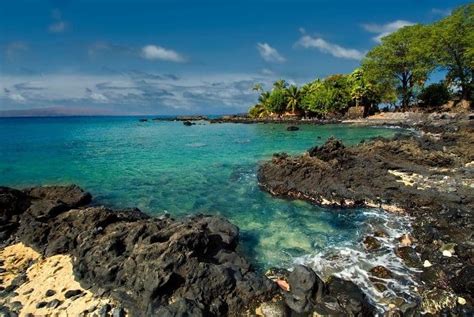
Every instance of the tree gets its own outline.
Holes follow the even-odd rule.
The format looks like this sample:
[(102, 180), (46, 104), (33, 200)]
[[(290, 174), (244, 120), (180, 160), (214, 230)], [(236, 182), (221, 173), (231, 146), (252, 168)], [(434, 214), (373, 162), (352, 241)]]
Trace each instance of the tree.
[(249, 109), (249, 113), (250, 117), (255, 118), (259, 118), (271, 115), (268, 109), (269, 102), (270, 92), (264, 91), (259, 95), (258, 99), (258, 103)]
[(339, 75), (330, 76), (323, 80), (318, 79), (302, 87), (302, 95), (301, 104), (303, 109), (312, 113), (323, 116), (329, 113), (339, 113), (344, 111), (350, 104), (351, 99), (350, 96), (350, 84), (347, 75)]
[(249, 116), (253, 118), (260, 118), (265, 117), (269, 115), (269, 113), (265, 106), (261, 104), (256, 104), (256, 105), (250, 108), (249, 111)]
[(281, 79), (276, 81), (275, 81), (273, 85), (274, 89), (278, 90), (278, 89), (282, 90), (286, 88), (287, 88), (288, 84), (285, 80)]
[(297, 111), (300, 105), (301, 101), (301, 95), (300, 91), (297, 86), (293, 85), (292, 85), (286, 90), (287, 106), (287, 110), (288, 110), (294, 113)]
[(361, 68), (357, 68), (351, 73), (349, 78), (350, 82), (351, 88), (350, 94), (352, 103), (356, 106), (364, 106), (364, 115), (368, 115), (372, 109), (374, 109), (384, 98), (386, 102), (390, 98), (384, 97), (384, 93), (388, 87), (381, 87), (374, 83), (370, 82), (364, 72)]
[(446, 78), (448, 82), (460, 88), (462, 98), (469, 100), (471, 97), (471, 93), (473, 88), (474, 66), (474, 4), (470, 3), (455, 10), (451, 15), (436, 23), (432, 26), (433, 30), (432, 37), (432, 49), (435, 54), (435, 58), (438, 65), (447, 72)]
[(382, 43), (371, 50), (363, 61), (362, 66), (364, 72), (372, 82), (377, 82), (383, 86), (393, 88), (397, 90), (401, 104), (404, 108), (408, 107), (414, 96), (415, 86), (422, 86), (430, 73), (434, 68), (434, 60), (429, 45), (429, 40), (431, 36), (431, 31), (429, 27), (418, 25), (404, 27), (382, 39)]
[(441, 82), (442, 83), (434, 83), (424, 88), (421, 92), (418, 98), (421, 102), (421, 105), (428, 107), (438, 107), (448, 102), (450, 98), (450, 93), (445, 83)]
[(256, 83), (252, 88), (253, 91), (259, 92), (263, 92), (263, 85), (260, 83)]
[(281, 114), (286, 110), (286, 93), (284, 89), (273, 89), (268, 99), (267, 108), (270, 111), (274, 113)]

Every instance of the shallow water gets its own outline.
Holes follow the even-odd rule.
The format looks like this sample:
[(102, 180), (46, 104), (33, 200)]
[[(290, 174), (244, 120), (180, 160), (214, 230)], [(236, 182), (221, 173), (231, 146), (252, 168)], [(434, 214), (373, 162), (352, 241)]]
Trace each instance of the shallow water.
[[(92, 193), (96, 202), (113, 207), (135, 207), (152, 214), (167, 212), (174, 216), (179, 217), (194, 213), (220, 214), (226, 217), (241, 228), (241, 248), (258, 268), (263, 269), (273, 266), (290, 266), (296, 261), (304, 260), (308, 263), (324, 253), (345, 248), (359, 249), (362, 235), (372, 224), (385, 226), (385, 219), (364, 210), (346, 210), (339, 212), (314, 206), (304, 202), (274, 198), (259, 189), (256, 177), (258, 161), (269, 159), (274, 152), (301, 153), (312, 146), (322, 144), (330, 135), (339, 138), (349, 145), (376, 136), (392, 136), (398, 130), (389, 129), (335, 125), (311, 126), (300, 126), (301, 131), (287, 132), (285, 125), (271, 124), (199, 124), (188, 128), (180, 122), (139, 122), (137, 117), (96, 118), (36, 118), (0, 119), (0, 185), (20, 187), (42, 184), (61, 184), (76, 183)], [(393, 221), (394, 230), (405, 230), (403, 222)], [(350, 262), (341, 261), (343, 266)]]

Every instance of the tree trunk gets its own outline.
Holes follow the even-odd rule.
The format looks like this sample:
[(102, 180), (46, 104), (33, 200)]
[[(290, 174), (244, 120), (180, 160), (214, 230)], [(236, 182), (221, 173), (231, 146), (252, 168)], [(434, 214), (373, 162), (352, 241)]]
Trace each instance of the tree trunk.
[(409, 82), (407, 73), (403, 73), (402, 78), (402, 109), (407, 109), (409, 105), (409, 89), (408, 91)]

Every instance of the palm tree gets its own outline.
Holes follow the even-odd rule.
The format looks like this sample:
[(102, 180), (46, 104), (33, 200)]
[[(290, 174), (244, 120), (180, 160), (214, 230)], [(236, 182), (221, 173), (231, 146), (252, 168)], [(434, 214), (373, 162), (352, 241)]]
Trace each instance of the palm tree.
[(286, 90), (287, 96), (287, 110), (290, 110), (293, 114), (297, 111), (301, 101), (301, 92), (296, 85), (292, 85)]
[(273, 85), (274, 89), (285, 89), (288, 85), (288, 83), (284, 80), (282, 79), (275, 81)]
[(252, 88), (253, 91), (259, 92), (263, 92), (263, 85), (260, 83), (256, 83)]
[(265, 91), (261, 93), (258, 98), (258, 104), (260, 104), (265, 107), (267, 106), (268, 101), (271, 94), (270, 92), (266, 91)]

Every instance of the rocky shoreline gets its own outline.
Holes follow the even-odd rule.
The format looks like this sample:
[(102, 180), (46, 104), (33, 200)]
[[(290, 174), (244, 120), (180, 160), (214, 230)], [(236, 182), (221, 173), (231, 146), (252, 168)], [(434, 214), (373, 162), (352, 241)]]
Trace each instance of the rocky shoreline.
[(299, 265), (293, 271), (273, 270), (266, 276), (256, 273), (245, 259), (236, 252), (239, 229), (224, 219), (216, 216), (196, 215), (177, 220), (168, 216), (150, 217), (136, 209), (128, 210), (113, 210), (100, 206), (90, 206), (91, 196), (75, 185), (28, 188), (23, 190), (0, 187), (0, 238), (1, 243), (0, 262), (0, 312), (2, 316), (62, 314), (86, 316), (285, 316), (316, 311), (324, 315), (372, 316), (377, 312), (366, 296), (354, 283), (333, 276), (323, 282), (313, 270)]
[[(473, 211), (474, 203), (474, 144), (472, 115), (435, 114), (383, 117), (345, 122), (352, 125), (400, 126), (417, 130), (411, 135), (400, 135), (390, 140), (377, 138), (349, 148), (334, 138), (300, 156), (292, 157), (280, 152), (259, 168), (259, 181), (262, 188), (277, 196), (308, 200), (317, 204), (349, 208), (362, 206), (380, 208), (409, 215), (413, 220), (413, 233), (399, 237), (395, 254), (416, 272), (418, 301), (391, 303), (382, 313), (355, 283), (335, 276), (322, 280), (319, 273), (305, 266), (295, 266), (292, 272), (280, 269), (269, 270), (265, 275), (258, 273), (237, 250), (239, 235), (237, 227), (221, 217), (198, 215), (176, 220), (168, 216), (150, 217), (137, 209), (115, 210), (91, 204), (92, 196), (77, 186), (47, 186), (19, 190), (0, 186), (0, 316), (64, 314), (87, 316), (330, 316), (371, 316), (383, 314), (387, 316), (439, 315), (472, 316), (474, 283)], [(375, 289), (384, 292), (384, 286), (379, 281), (389, 278), (394, 273), (382, 266), (375, 266), (368, 273)], [(368, 252), (378, 252), (385, 235), (383, 228), (370, 234), (362, 241)]]
[[(401, 237), (405, 244), (394, 251), (407, 265), (417, 269), (419, 301), (413, 311), (442, 315), (473, 316), (474, 272), (474, 126), (471, 115), (436, 114), (402, 118), (398, 120), (360, 120), (351, 124), (401, 126), (419, 131), (413, 135), (400, 135), (390, 140), (378, 138), (350, 147), (335, 139), (329, 139), (324, 145), (310, 149), (303, 155), (291, 157), (284, 153), (275, 154), (271, 161), (262, 163), (258, 175), (261, 187), (274, 195), (310, 201), (317, 204), (341, 207), (374, 207), (407, 214), (414, 219), (412, 236)], [(364, 241), (369, 249), (377, 249), (377, 239), (384, 232), (375, 232)]]

